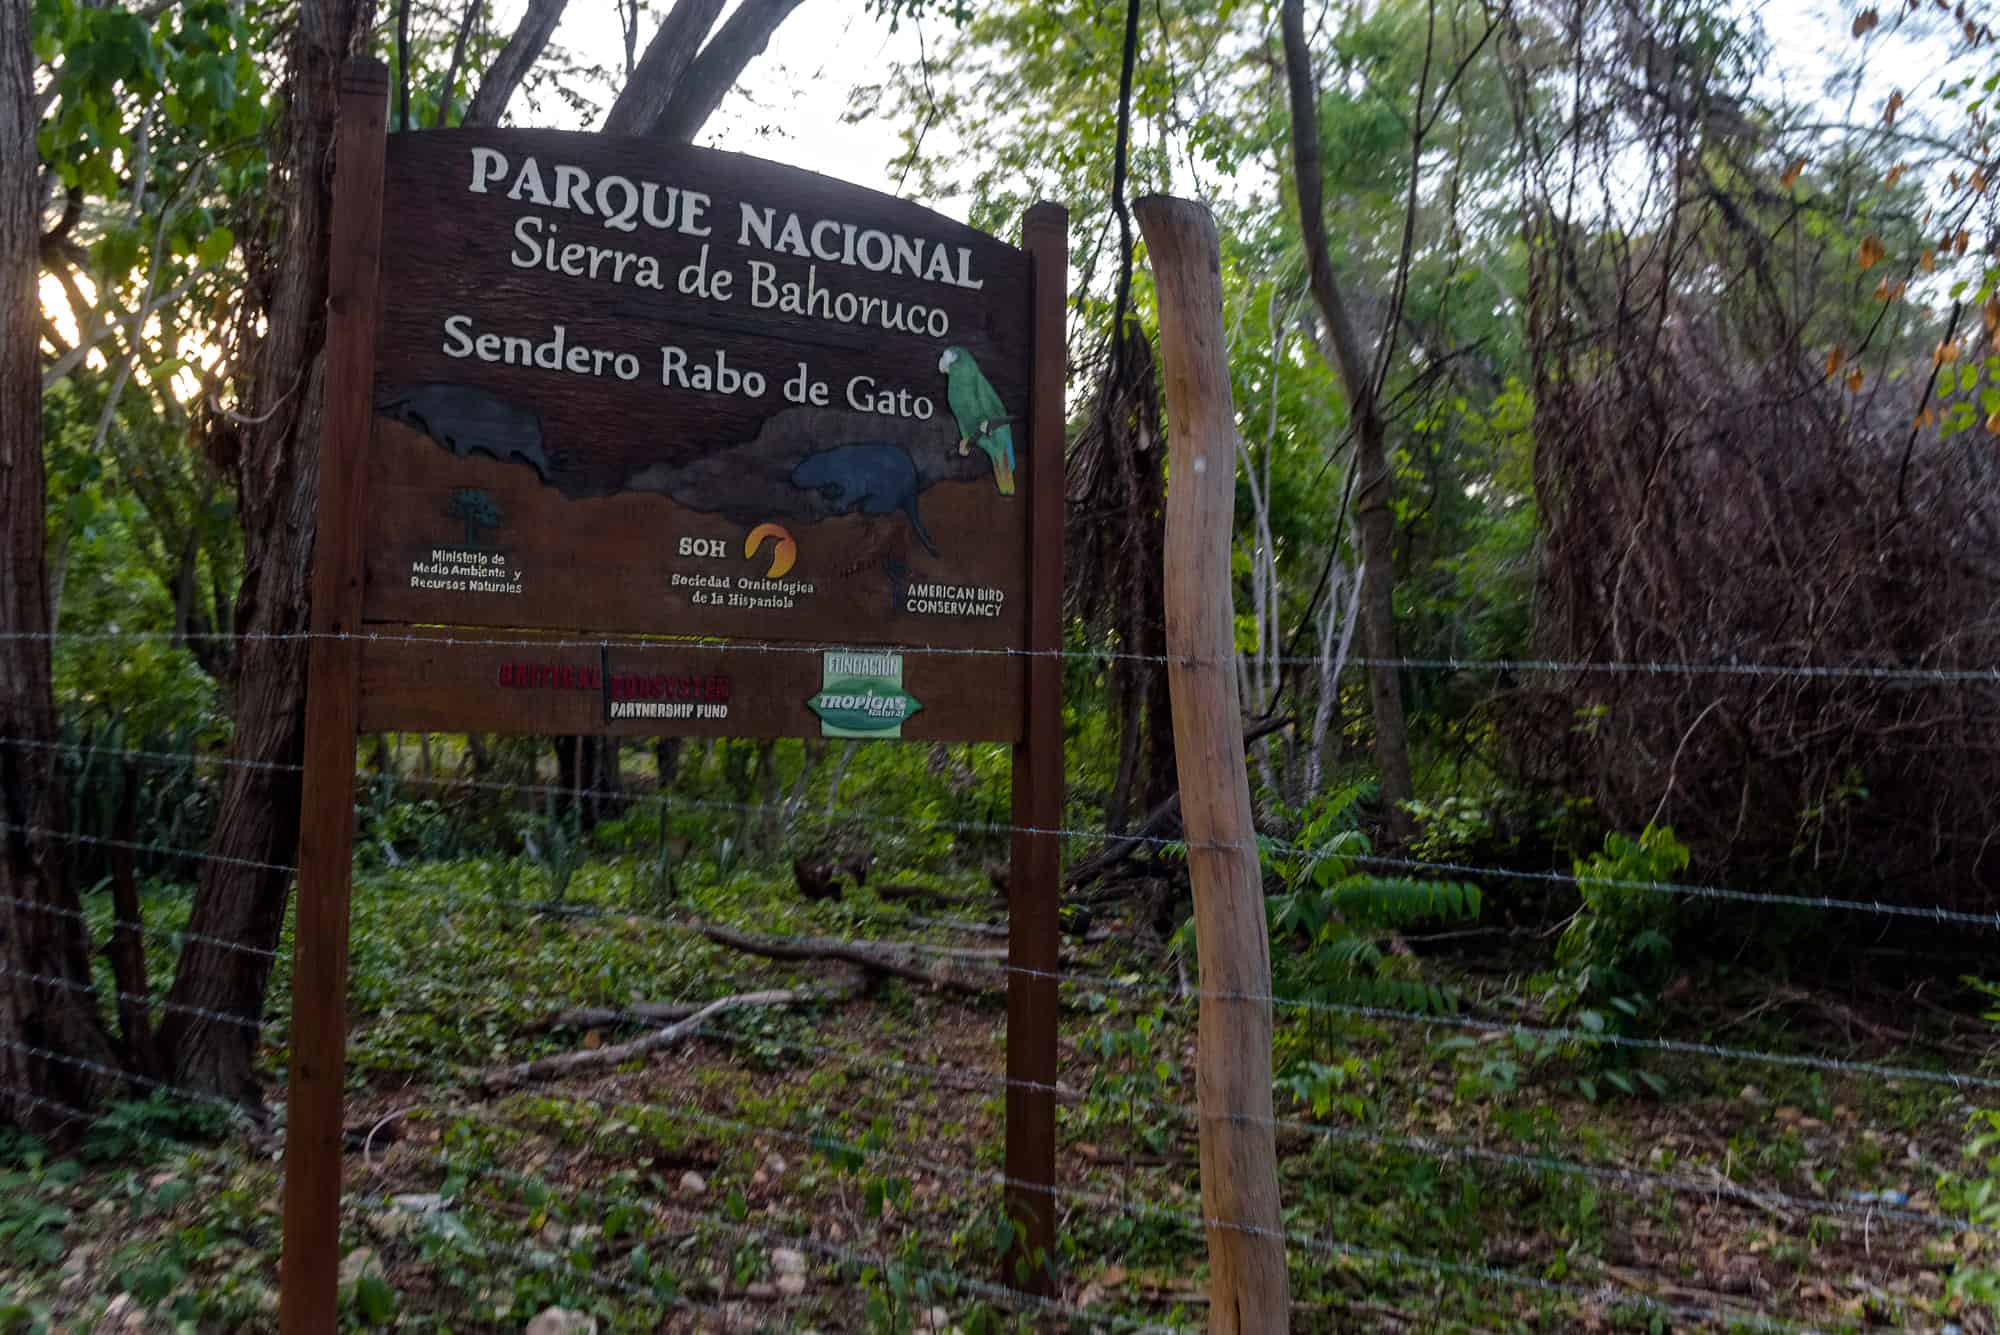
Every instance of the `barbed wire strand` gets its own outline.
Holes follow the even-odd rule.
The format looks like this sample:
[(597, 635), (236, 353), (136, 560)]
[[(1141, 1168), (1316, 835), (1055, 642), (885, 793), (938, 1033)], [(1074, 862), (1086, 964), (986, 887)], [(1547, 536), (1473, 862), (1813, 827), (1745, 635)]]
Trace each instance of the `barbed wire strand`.
[(99, 989), (94, 982), (86, 982), (56, 975), (41, 974), (0, 964), (0, 977), (13, 977), (31, 983), (79, 993), (96, 993), (101, 990), (118, 1002), (131, 1002), (173, 1013), (186, 1014), (255, 1031), (262, 1027), (263, 1020), (238, 1013), (219, 1011), (189, 1003), (175, 1002), (163, 996), (143, 995), (116, 989)]
[[(1815, 1214), (1875, 1218), (1952, 1232), (1996, 1233), (1965, 1218), (1871, 1202), (1843, 1202), (1745, 1186), (1723, 1178), (1710, 1182), (1617, 1165), (1590, 1164), (1548, 1156), (1522, 1154), (1461, 1141), (1448, 1141), (1315, 1123), (1284, 1117), (1262, 1118), (1238, 1115), (1225, 1119), (1238, 1124), (1267, 1126), (1333, 1140), (1406, 1151), (1446, 1163), (1455, 1158), (1476, 1159), (1520, 1170), (1582, 1176), (1710, 1198), (1721, 1197)], [(979, 1070), (912, 1063), (873, 1052), (863, 1057), (834, 1046), (785, 1037), (738, 1035), (719, 1028), (704, 1028), (697, 1036), (739, 1047), (776, 1046), (805, 1056), (830, 1057), (851, 1067), (863, 1064), (931, 1079), (933, 1083), (974, 1084), (997, 1090), (1017, 1089), (1080, 1098), (1083, 1091)], [(1142, 1096), (1131, 1102), (1135, 1109), (1164, 1112), (1198, 1124), (1203, 1114), (1184, 1104)], [(572, 1096), (588, 1102), (598, 1101), (587, 1096)], [(752, 1129), (738, 1124), (730, 1130)]]
[[(1957, 1233), (2000, 1234), (1967, 1218), (1875, 1202), (1845, 1201), (1800, 1196), (1779, 1190), (1742, 1185), (1722, 1176), (1710, 1181), (1613, 1164), (1593, 1164), (1571, 1159), (1492, 1148), (1468, 1141), (1374, 1131), (1277, 1116), (1266, 1118), (1238, 1114), (1224, 1119), (1239, 1125), (1264, 1126), (1332, 1141), (1403, 1151), (1447, 1163), (1455, 1159), (1473, 1159), (1526, 1172), (1544, 1172), (1583, 1177), (1707, 1198), (1725, 1197), (1746, 1203), (1823, 1215), (1870, 1218)], [(724, 1028), (706, 1027), (697, 1036), (736, 1047), (775, 1046), (806, 1056), (832, 1058), (851, 1066), (866, 1065), (931, 1079), (933, 1083), (972, 1084), (998, 1091), (1017, 1089), (1077, 1099), (1084, 1091), (971, 1068), (912, 1063), (874, 1051), (862, 1057), (835, 1046), (782, 1036), (733, 1034)], [(1135, 1110), (1166, 1113), (1197, 1125), (1205, 1115), (1187, 1103), (1142, 1096), (1125, 1096)]]
[[(1743, 1186), (1725, 1179), (1709, 1182), (1619, 1166), (1590, 1164), (1548, 1156), (1524, 1155), (1469, 1143), (1400, 1136), (1279, 1117), (1268, 1119), (1238, 1117), (1233, 1120), (1344, 1141), (1405, 1150), (1439, 1159), (1470, 1158), (1518, 1168), (1583, 1176), (1701, 1196), (1727, 1196), (1744, 1201), (1816, 1213), (1876, 1217), (1957, 1232), (1989, 1231), (1962, 1218), (1884, 1205), (1841, 1202)], [(1042, 1093), (1073, 1094), (1059, 1086), (995, 1075), (981, 1070), (914, 1063), (876, 1054), (869, 1059), (886, 1069), (954, 1082), (969, 1082), (996, 1089), (1020, 1088)], [(786, 1038), (750, 1039), (711, 1027), (699, 1036), (731, 1044), (768, 1043), (802, 1055), (830, 1056), (851, 1064), (856, 1059), (839, 1047)], [(231, 1013), (117, 992), (113, 995), (256, 1030), (264, 1023)], [(0, 974), (76, 991), (94, 991), (93, 986), (54, 975), (32, 974), (0, 965)], [(1142, 1097), (1141, 1106), (1198, 1122), (1200, 1113), (1183, 1104)]]
[[(533, 638), (496, 626), (491, 634), (467, 633), (475, 628), (458, 627), (429, 634), (388, 630), (267, 632), (96, 631), (0, 632), (0, 640), (92, 643), (162, 641), (175, 645), (194, 641), (295, 643), (320, 639), (418, 645), (437, 648), (598, 649), (812, 655), (834, 652), (881, 652), (920, 656), (1074, 660), (1093, 662), (1133, 662), (1195, 667), (1238, 662), (1235, 655), (1225, 660), (1105, 649), (1047, 649), (934, 645), (905, 642), (768, 641), (614, 632), (595, 634), (560, 631)], [(2000, 666), (1951, 669), (1867, 664), (1798, 664), (1755, 662), (1693, 662), (1682, 660), (1575, 660), (1554, 658), (1390, 657), (1350, 656), (1343, 661), (1348, 670), (1383, 667), (1415, 671), (1781, 677), (1872, 680), (1940, 684), (2000, 684)], [(1289, 656), (1271, 660), (1284, 665), (1318, 665), (1324, 660), (1316, 656)]]
[[(1309, 848), (1262, 835), (1252, 840), (1198, 840), (1087, 828), (1024, 826), (1002, 821), (969, 821), (849, 808), (833, 818), (819, 817), (823, 825), (858, 824), (991, 836), (1046, 835), (1073, 842), (1118, 843), (1164, 851), (1249, 851), (1312, 863), (1331, 861), (1409, 872), (1568, 885), (1588, 881), (1590, 885), (1700, 900), (1761, 905), (1777, 909), (1850, 912), (2000, 930), (2000, 912), (1970, 912), (1936, 904), (1916, 905), (1824, 895), (1796, 895), (1659, 880), (1643, 880), (1569, 871), (1524, 869)], [(798, 818), (803, 804), (738, 801), (661, 793), (638, 796), (616, 788), (456, 777), (430, 781), (447, 787), (521, 795), (613, 799), (628, 805)], [(0, 829), (61, 840), (196, 859), (203, 858), (274, 871), (296, 873), (296, 866), (214, 855), (199, 851), (0, 822)], [(124, 752), (124, 754), (178, 757), (187, 753)], [(59, 743), (30, 742), (26, 745), (72, 750)], [(384, 783), (424, 782), (397, 775)], [(281, 768), (264, 762), (246, 762), (262, 768)]]
[[(1016, 976), (1053, 981), (1061, 985), (1119, 991), (1183, 1004), (1206, 1001), (1247, 1002), (1294, 1010), (1411, 1025), (1452, 1027), (1563, 1042), (1660, 1052), (1950, 1085), (1959, 1089), (2000, 1089), (2000, 1078), (1954, 1070), (1939, 1071), (1807, 1054), (1793, 1054), (1693, 1041), (1623, 1035), (1603, 1030), (1478, 1019), (1473, 1017), (1269, 994), (1191, 988), (1183, 992), (1177, 986), (1059, 969), (1047, 970), (1018, 965), (974, 951), (907, 939), (870, 943), (950, 960), (961, 971), (1000, 978)], [(704, 935), (704, 929), (716, 925), (698, 918), (635, 907), (589, 907), (573, 902), (556, 910), (566, 917), (634, 920)], [(808, 944), (825, 939), (752, 929), (755, 935), (790, 944)]]
[[(761, 1243), (811, 1250), (837, 1263), (861, 1268), (874, 1267), (887, 1271), (900, 1265), (910, 1273), (947, 1279), (971, 1292), (1016, 1307), (1118, 1329), (1159, 1330), (1163, 1328), (1102, 1313), (999, 1283), (977, 1279), (957, 1270), (895, 1262), (885, 1254), (857, 1251), (811, 1235), (789, 1234), (653, 1197), (655, 1209)], [(540, 1178), (490, 1163), (472, 1169), (479, 1175), (528, 1187), (546, 1188), (548, 1184)], [(603, 1205), (612, 1200), (607, 1193), (577, 1184), (569, 1188), (572, 1197)], [(449, 1174), (453, 1169), (448, 1148), (436, 1157)]]
[[(1284, 1235), (1287, 1241), (1358, 1258), (1382, 1260), (1401, 1265), (1409, 1265), (1505, 1283), (1514, 1283), (1524, 1278), (1484, 1267), (1470, 1267), (1429, 1258), (1414, 1257), (1406, 1253), (1354, 1247), (1336, 1240), (1321, 1239), (1287, 1230)], [(585, 1098), (577, 1101), (597, 1103), (609, 1110), (624, 1108), (665, 1113), (672, 1118), (700, 1123), (738, 1133), (806, 1143), (817, 1149), (825, 1148), (824, 1138), (808, 1137), (800, 1133), (683, 1108), (663, 1108), (657, 1105), (625, 1100), (616, 1101)], [(1500, 1156), (1490, 1151), (1480, 1151), (1480, 1157), (1495, 1158), (1521, 1166), (1538, 1169), (1559, 1168), (1582, 1169), (1608, 1175), (1607, 1170), (1592, 1170), (1590, 1166), (1538, 1161), (1528, 1156)], [(904, 1158), (901, 1163), (934, 1173), (961, 1174), (967, 1171), (929, 1159)], [(1113, 1199), (1098, 1193), (1083, 1193), (1059, 1188), (1057, 1193), (1070, 1195), (1100, 1204), (1109, 1204), (1129, 1209), (1133, 1203), (1128, 1199)], [(1205, 1227), (1211, 1224), (1227, 1228), (1249, 1228), (1234, 1221), (1220, 1220), (1170, 1211), (1184, 1223), (1195, 1222)], [(1706, 1188), (1701, 1194), (1708, 1195), (1728, 1193), (1746, 1196), (1752, 1199), (1770, 1199), (1771, 1193), (1750, 1193), (1725, 1183), (1720, 1192)], [(68, 1059), (23, 1045), (12, 1044), (23, 1049), (112, 1074), (118, 1074), (101, 1065)], [(235, 1105), (211, 1098), (199, 1098), (193, 1091), (177, 1090), (156, 1081), (141, 1082), (166, 1088), (185, 1097), (197, 1097), (199, 1101), (215, 1103), (234, 1109)], [(1796, 1198), (1787, 1198), (1787, 1202), (1821, 1213), (1831, 1203), (1806, 1201)], [(1722, 1316), (1722, 1312), (1681, 1307), (1673, 1309), (1677, 1315)], [(1589, 1292), (1576, 1286), (1561, 1286), (1561, 1291), (1583, 1296)], [(1288, 1121), (1287, 1124), (1315, 1131), (1334, 1130)], [(1411, 1147), (1435, 1153), (1436, 1147), (1410, 1141)], [(1001, 1184), (1031, 1186), (1036, 1184), (1014, 1183), (1003, 1176), (997, 1179)], [(1381, 1143), (1388, 1143), (1388, 1137), (1363, 1137)], [(876, 1152), (865, 1146), (851, 1147), (866, 1153)], [(1185, 1114), (1183, 1110), (1156, 1103), (1160, 1107)], [(1729, 1313), (1731, 1319), (1742, 1319), (1742, 1313)], [(1663, 1175), (1633, 1175), (1659, 1179)], [(1655, 1180), (1653, 1185), (1672, 1185), (1660, 1180)], [(1273, 1230), (1250, 1230), (1269, 1234)], [(851, 1063), (855, 1058), (841, 1053)], [(1941, 1223), (1945, 1221), (1936, 1220), (1924, 1222)], [(1886, 1215), (1892, 1212), (1880, 1211)]]
[[(1284, 1229), (1283, 1240), (1318, 1252), (1512, 1286), (1524, 1285), (1564, 1296), (1614, 1304), (1625, 1302), (1677, 1316), (1752, 1321), (1764, 1329), (1797, 1329), (1792, 1323), (1776, 1322), (1761, 1314), (1662, 1302), (1651, 1297), (1549, 1282), (1487, 1267), (1470, 1266), (1392, 1249), (1370, 1248)], [(816, 1154), (838, 1149), (878, 1159), (898, 1167), (990, 1185), (1043, 1190), (1040, 1185), (916, 1156), (898, 1155), (870, 1146), (714, 1114), (692, 1108), (571, 1094), (570, 1101), (588, 1103), (614, 1113), (620, 1110), (664, 1113), (672, 1120), (691, 1122), (719, 1130), (802, 1145)], [(1213, 1226), (1278, 1237), (1279, 1232), (1105, 1193), (1057, 1186), (1053, 1195), (1120, 1210), (1135, 1209), (1184, 1225)], [(666, 1211), (767, 1241), (795, 1243), (847, 1264), (887, 1264), (885, 1257), (851, 1253), (815, 1238), (769, 1232), (711, 1215), (701, 1215), (677, 1206), (662, 1206)], [(1135, 1325), (1110, 1314), (1096, 1313), (933, 1268), (920, 1273), (946, 1276), (976, 1292), (1028, 1305), (1050, 1314), (1077, 1317), (1119, 1328)], [(489, 1165), (481, 1172), (542, 1186), (541, 1180)], [(23, 1092), (19, 1097), (87, 1118), (85, 1111)], [(654, 1290), (631, 1289), (651, 1302), (671, 1302)], [(349, 1208), (368, 1208), (367, 1198), (348, 1198)], [(193, 1092), (165, 1085), (171, 1093), (193, 1098)], [(507, 1248), (507, 1244), (479, 1238), (480, 1245)], [(594, 1272), (574, 1273), (578, 1279), (593, 1279)], [(517, 1251), (515, 1255), (531, 1259), (534, 1253)], [(442, 1160), (450, 1171), (449, 1151)], [(375, 1206), (394, 1203), (376, 1198)]]
[[(1553, 1296), (1611, 1306), (1632, 1306), (1670, 1316), (1751, 1325), (1760, 1330), (1791, 1331), (1806, 1329), (1795, 1322), (1763, 1312), (1662, 1301), (1650, 1294), (1623, 1292), (1606, 1285), (1595, 1288), (1412, 1253), (1396, 1248), (1372, 1247), (1290, 1230), (1271, 1230), (1131, 1197), (1057, 1185), (1049, 1195), (1110, 1209), (1138, 1212), (1195, 1229), (1213, 1227), (1272, 1237), (1319, 1254), (1543, 1292)], [(1048, 1192), (1043, 1185), (1011, 1179), (1005, 1173), (963, 1169), (916, 1156), (897, 1155), (875, 1148), (663, 1105), (585, 1098), (613, 1110), (620, 1108), (669, 1113), (744, 1133), (808, 1144), (816, 1152), (837, 1149), (921, 1172), (980, 1183)], [(656, 1200), (655, 1211), (743, 1237), (800, 1247), (845, 1265), (889, 1265), (885, 1257), (854, 1252), (809, 1235), (780, 1233)], [(1116, 1329), (1165, 1330), (1175, 1329), (1078, 1307), (934, 1267), (915, 1272), (945, 1278), (971, 1292)], [(571, 1268), (567, 1275), (581, 1282), (624, 1289), (650, 1304), (729, 1315), (729, 1308), (668, 1295), (619, 1277)], [(547, 1270), (561, 1259), (558, 1253), (540, 1254), (495, 1238), (470, 1235), (477, 1249), (502, 1251), (538, 1270)], [(542, 1180), (489, 1164), (475, 1170), (481, 1175), (546, 1188)], [(399, 1209), (392, 1198), (349, 1196), (344, 1203), (349, 1210)], [(56, 1108), (82, 1118), (90, 1115), (68, 1104), (9, 1089), (15, 1099)], [(448, 1174), (455, 1170), (447, 1149), (437, 1159)], [(604, 1194), (581, 1188), (578, 1194), (593, 1200), (605, 1200)], [(167, 1144), (170, 1137), (142, 1131)]]
[[(1797, 1324), (1760, 1314), (1668, 1303), (1648, 1295), (1615, 1295), (1602, 1290), (1409, 1253), (1400, 1249), (1370, 1247), (1289, 1229), (1271, 1229), (1142, 1200), (1056, 1184), (1042, 1184), (1011, 1178), (1005, 1172), (973, 1169), (851, 1142), (840, 1142), (834, 1147), (901, 1168), (1002, 1188), (1016, 1188), (1120, 1211), (1137, 1211), (1196, 1229), (1216, 1228), (1275, 1239), (1319, 1253), (1499, 1283), (1599, 1302), (1625, 1302), (1669, 1315), (1751, 1322), (1761, 1329), (1795, 1331)], [(804, 1133), (740, 1122), (706, 1113), (693, 1113), (688, 1119), (711, 1121), (737, 1131), (745, 1131), (812, 1145), (814, 1138)], [(690, 1110), (616, 1100), (614, 1106), (641, 1107), (675, 1116)], [(584, 1095), (578, 1101), (602, 1102)]]
[[(203, 934), (145, 924), (139, 921), (112, 917), (107, 924), (115, 930), (131, 930), (180, 942), (194, 942), (223, 951), (244, 953), (270, 959), (277, 959), (283, 952), (249, 945)], [(0, 896), (0, 905), (89, 923), (90, 913), (81, 909), (71, 909), (18, 897)]]
[(85, 1070), (121, 1084), (132, 1084), (224, 1110), (247, 1123), (253, 1121), (242, 1104), (220, 1096), (176, 1085), (142, 1073), (55, 1051), (33, 1044), (0, 1037), (0, 1046), (50, 1062)]
[[(2000, 1078), (1953, 1070), (1938, 1071), (1808, 1054), (1787, 1054), (1697, 1041), (1641, 1037), (1573, 1027), (1533, 1025), (1279, 995), (1197, 990), (1185, 994), (1167, 987), (1016, 965), (957, 948), (915, 941), (897, 941), (894, 947), (954, 960), (962, 969), (1053, 980), (1061, 984), (1113, 988), (1175, 1000), (1244, 1002), (1393, 1023), (1442, 1026), (1587, 1045), (1701, 1056), (1752, 1063), (1945, 1084), (1957, 1089), (2000, 1089)], [(703, 924), (639, 908), (588, 908), (571, 904), (560, 909), (566, 916), (635, 919), (699, 933)], [(0, 829), (26, 829), (81, 843), (129, 847), (160, 847), (0, 823)], [(82, 913), (17, 899), (0, 900), (35, 910), (82, 918)], [(215, 940), (216, 948), (240, 950), (275, 957), (279, 952)], [(276, 864), (256, 864), (278, 870), (297, 870)], [(205, 856), (190, 850), (181, 850), (187, 857)], [(795, 943), (811, 938), (779, 937)]]

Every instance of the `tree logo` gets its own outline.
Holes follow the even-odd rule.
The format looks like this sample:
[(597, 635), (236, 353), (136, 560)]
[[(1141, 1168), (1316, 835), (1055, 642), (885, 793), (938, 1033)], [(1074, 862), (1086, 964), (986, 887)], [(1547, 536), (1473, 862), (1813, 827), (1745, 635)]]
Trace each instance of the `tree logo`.
[(469, 548), (483, 547), (482, 536), (484, 532), (504, 525), (505, 517), (495, 501), (485, 490), (474, 488), (461, 488), (454, 491), (444, 510), (445, 517), (464, 523), (464, 544)]

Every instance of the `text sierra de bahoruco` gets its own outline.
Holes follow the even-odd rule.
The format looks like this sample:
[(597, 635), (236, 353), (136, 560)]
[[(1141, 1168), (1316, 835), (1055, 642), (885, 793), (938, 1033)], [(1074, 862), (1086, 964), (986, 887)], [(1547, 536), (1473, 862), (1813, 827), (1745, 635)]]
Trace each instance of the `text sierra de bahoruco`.
[[(530, 155), (515, 168), (504, 153), (487, 146), (471, 150), (468, 191), (483, 195), (501, 189), (513, 201), (562, 210), (593, 218), (613, 231), (634, 232), (642, 226), (699, 238), (713, 237), (716, 229), (708, 217), (714, 200), (705, 193), (613, 173), (594, 178), (587, 168), (561, 162), (546, 170)], [(739, 200), (735, 244), (810, 260), (932, 281), (972, 291), (983, 289), (985, 279), (972, 276), (970, 248), (828, 218), (809, 218), (793, 212)]]

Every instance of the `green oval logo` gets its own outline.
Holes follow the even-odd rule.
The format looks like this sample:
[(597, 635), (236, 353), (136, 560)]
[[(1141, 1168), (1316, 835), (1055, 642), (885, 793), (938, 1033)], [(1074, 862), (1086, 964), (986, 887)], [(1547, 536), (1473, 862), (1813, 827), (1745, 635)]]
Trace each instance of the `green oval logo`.
[(895, 734), (904, 722), (923, 707), (917, 700), (899, 687), (878, 677), (845, 677), (828, 681), (806, 703), (822, 719), (825, 735), (869, 737)]

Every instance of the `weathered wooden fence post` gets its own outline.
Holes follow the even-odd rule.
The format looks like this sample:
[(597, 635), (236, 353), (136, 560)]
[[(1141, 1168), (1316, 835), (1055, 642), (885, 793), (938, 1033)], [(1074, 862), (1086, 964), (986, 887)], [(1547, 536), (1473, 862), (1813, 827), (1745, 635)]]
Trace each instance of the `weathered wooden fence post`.
[(288, 1085), (279, 1318), (284, 1335), (331, 1335), (339, 1326), (337, 1299), (352, 853), (362, 590), (364, 478), (372, 424), (372, 378), (380, 295), (378, 288), (388, 85), (388, 67), (377, 60), (356, 60), (343, 70), (336, 129), (324, 395), (314, 559), (294, 952), (292, 1046)]
[(1226, 356), (1217, 235), (1212, 215), (1198, 203), (1150, 195), (1134, 205), (1155, 273), (1168, 414), (1170, 471), (1165, 534), (1167, 644), (1174, 733), (1196, 922), (1201, 998), (1197, 1061), (1201, 1195), (1211, 1269), (1212, 1335), (1269, 1335), (1286, 1330), (1289, 1309), (1284, 1239), (1276, 1173), (1272, 1091), (1272, 1015), (1269, 947), (1236, 685), (1230, 562), (1236, 431)]

